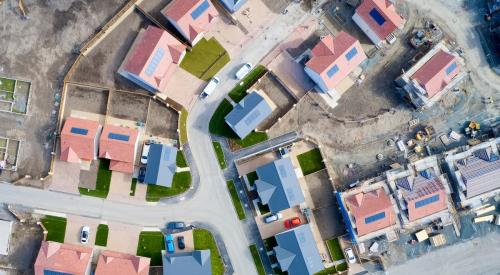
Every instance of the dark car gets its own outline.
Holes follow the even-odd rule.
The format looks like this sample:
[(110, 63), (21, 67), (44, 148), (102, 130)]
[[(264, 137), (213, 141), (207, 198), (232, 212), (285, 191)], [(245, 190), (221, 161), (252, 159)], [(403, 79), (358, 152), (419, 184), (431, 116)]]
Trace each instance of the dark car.
[(178, 248), (182, 250), (186, 248), (185, 247), (184, 236), (178, 236), (177, 238)]
[(146, 172), (146, 168), (145, 167), (141, 167), (139, 170), (138, 177), (138, 181), (141, 183), (143, 183), (145, 179)]
[(184, 222), (177, 221), (175, 222), (169, 222), (167, 225), (167, 229), (174, 230), (181, 230), (185, 228), (186, 227)]

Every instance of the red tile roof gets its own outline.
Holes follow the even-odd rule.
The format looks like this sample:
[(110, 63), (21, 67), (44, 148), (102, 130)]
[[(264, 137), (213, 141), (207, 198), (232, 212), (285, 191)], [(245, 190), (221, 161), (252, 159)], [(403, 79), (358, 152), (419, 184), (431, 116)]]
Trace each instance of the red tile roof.
[(100, 124), (96, 121), (71, 117), (70, 117), (65, 120), (64, 126), (61, 132), (61, 148), (60, 159), (67, 162), (78, 163), (82, 160), (91, 160), (95, 159), (96, 137), (99, 133), (101, 128)]
[[(409, 220), (412, 221), (428, 216), (441, 211), (447, 208), (446, 199), (446, 194), (445, 189), (440, 179), (436, 177), (428, 179), (419, 175), (414, 179), (413, 186), (411, 191), (404, 189), (400, 188), (402, 191), (403, 197), (407, 202)], [(416, 207), (415, 203), (424, 200), (437, 195), (440, 196), (438, 200), (432, 203), (426, 204), (420, 207)]]
[(149, 275), (150, 259), (151, 258), (141, 257), (133, 255), (110, 251), (107, 250), (100, 253), (97, 265), (95, 272), (95, 275)]
[[(372, 31), (378, 36), (380, 40), (386, 39), (389, 34), (393, 33), (396, 29), (401, 28), (405, 24), (405, 19), (398, 14), (395, 9), (394, 5), (388, 0), (364, 0), (357, 8), (355, 12), (367, 23)], [(381, 15), (385, 21), (383, 24), (379, 25), (370, 14), (374, 8)]]
[[(107, 124), (104, 128), (100, 138), (99, 155), (100, 158), (106, 158), (111, 160), (110, 165), (110, 170), (118, 171), (128, 173), (132, 173), (135, 158), (136, 148), (139, 132), (137, 129), (126, 128)], [(124, 137), (128, 137), (128, 140), (122, 140), (121, 135)], [(112, 137), (118, 135), (118, 139)]]
[[(209, 0), (174, 0), (162, 10), (162, 14), (176, 23), (190, 42), (193, 42), (199, 34), (207, 31), (214, 19), (218, 16), (218, 12)], [(201, 13), (196, 19), (190, 14), (201, 5), (206, 5), (208, 2), (208, 8)]]
[[(312, 57), (306, 64), (306, 66), (321, 76), (326, 85), (330, 89), (332, 89), (363, 61), (367, 58), (358, 40), (347, 33), (342, 31), (334, 37), (330, 35), (323, 37), (320, 41), (312, 50)], [(348, 61), (345, 54), (354, 47), (357, 49), (357, 54), (352, 60)], [(335, 65), (337, 65), (339, 69), (337, 73), (330, 78), (327, 74), (328, 70), (330, 69)]]
[[(427, 92), (429, 98), (433, 97), (441, 91), (459, 72), (461, 68), (454, 55), (453, 55), (442, 50), (439, 50), (435, 55), (431, 57), (428, 61), (411, 76), (411, 78), (416, 80)], [(454, 61), (457, 66), (458, 67), (449, 74), (446, 74), (446, 70)]]
[(84, 275), (88, 269), (92, 258), (93, 248), (75, 245), (56, 243), (58, 242), (43, 241), (34, 265), (35, 275), (44, 275), (44, 270), (47, 270), (72, 274), (77, 275)]
[[(354, 217), (358, 235), (361, 236), (393, 225), (396, 221), (396, 217), (393, 206), (389, 197), (385, 192), (383, 188), (381, 188), (365, 193), (359, 193), (351, 196), (346, 199), (350, 211)], [(375, 221), (367, 223), (365, 219), (384, 212), (384, 217)]]

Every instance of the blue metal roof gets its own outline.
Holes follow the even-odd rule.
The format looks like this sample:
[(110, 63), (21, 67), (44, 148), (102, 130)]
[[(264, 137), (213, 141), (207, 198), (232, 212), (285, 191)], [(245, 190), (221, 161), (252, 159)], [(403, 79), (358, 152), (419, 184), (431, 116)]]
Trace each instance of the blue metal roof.
[(81, 135), (87, 135), (88, 133), (88, 129), (85, 129), (76, 127), (72, 127), (70, 130), (71, 133)]
[(239, 8), (240, 9), (243, 4), (247, 2), (247, 0), (220, 0), (220, 2), (224, 5), (226, 9), (232, 13), (236, 12)]
[(253, 92), (243, 98), (241, 102), (237, 105), (234, 108), (225, 118), (226, 123), (230, 126), (235, 133), (242, 139), (246, 137), (249, 134), (262, 122), (272, 113), (272, 109), (262, 96), (255, 92)]
[(146, 183), (159, 185), (167, 187), (172, 187), (172, 181), (177, 168), (176, 164), (177, 148), (173, 147), (169, 145), (155, 144), (151, 144), (149, 149), (148, 160), (146, 168), (146, 173), (144, 181)]
[(290, 158), (282, 158), (260, 167), (256, 171), (259, 179), (255, 182), (258, 194), (263, 204), (267, 204), (272, 212), (275, 213), (297, 205), (305, 201), (304, 196), (301, 189), (296, 175)]
[(127, 135), (114, 133), (110, 132), (108, 135), (109, 140), (110, 139), (114, 139), (117, 140), (124, 141), (128, 142), (130, 137)]
[(324, 266), (310, 228), (311, 225), (305, 224), (293, 229), (280, 233), (275, 236), (278, 246), (274, 248), (279, 265), (282, 271), (287, 271), (289, 275), (311, 275), (324, 269)]
[(176, 253), (172, 254), (166, 254), (165, 251), (162, 251), (163, 269), (163, 275), (177, 275), (181, 274), (198, 275), (212, 275), (211, 266), (210, 254), (210, 250), (196, 250), (191, 252)]

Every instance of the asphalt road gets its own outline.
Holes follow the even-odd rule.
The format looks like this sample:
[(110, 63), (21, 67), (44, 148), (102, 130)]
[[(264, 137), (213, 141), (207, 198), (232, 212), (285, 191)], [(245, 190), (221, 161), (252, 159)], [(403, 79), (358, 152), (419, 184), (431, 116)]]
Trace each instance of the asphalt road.
[(248, 246), (250, 243), (243, 224), (237, 218), (228, 192), (223, 174), (219, 167), (212, 145), (208, 129), (208, 122), (219, 103), (224, 97), (237, 83), (233, 76), (239, 67), (246, 62), (256, 64), (306, 18), (307, 14), (296, 4), (291, 4), (286, 15), (281, 15), (257, 36), (252, 39), (241, 51), (241, 56), (235, 57), (218, 75), (222, 82), (215, 92), (209, 97), (197, 102), (190, 113), (187, 125), (189, 134), (188, 139), (192, 157), (196, 164), (198, 174), (200, 181), (197, 189), (192, 196), (187, 196), (185, 200), (168, 201), (155, 206), (135, 205), (81, 196), (72, 195), (25, 187), (15, 186), (5, 183), (0, 183), (0, 201), (4, 203), (22, 205), (28, 207), (97, 218), (107, 221), (117, 221), (146, 226), (156, 226), (163, 227), (168, 221), (181, 220), (191, 223), (201, 222), (214, 229), (216, 234), (220, 235), (226, 247), (235, 274), (257, 274)]

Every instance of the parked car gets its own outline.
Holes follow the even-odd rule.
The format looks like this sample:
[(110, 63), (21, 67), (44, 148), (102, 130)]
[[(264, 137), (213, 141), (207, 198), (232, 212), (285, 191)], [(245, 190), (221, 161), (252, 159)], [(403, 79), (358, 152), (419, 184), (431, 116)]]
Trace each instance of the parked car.
[(145, 143), (143, 147), (141, 158), (140, 162), (142, 163), (140, 164), (147, 164), (149, 151), (150, 147), (150, 143)]
[(264, 222), (267, 223), (269, 223), (277, 221), (282, 218), (282, 214), (280, 213), (275, 213), (277, 214), (272, 214), (264, 218)]
[(166, 236), (165, 239), (167, 251), (169, 253), (174, 253), (175, 251), (174, 240), (173, 236), (169, 234), (169, 235)]
[(215, 90), (216, 86), (220, 83), (220, 79), (217, 77), (213, 77), (208, 83), (205, 87), (200, 95), (202, 98), (211, 95), (214, 90)]
[(146, 171), (146, 167), (141, 167), (139, 168), (138, 177), (138, 181), (141, 183), (143, 183), (145, 179)]
[(352, 263), (356, 263), (356, 258), (352, 249), (353, 248), (346, 248), (344, 251), (347, 259), (349, 263), (354, 264)]
[(252, 70), (253, 66), (251, 63), (246, 63), (236, 72), (235, 76), (237, 80), (241, 80), (242, 79)]
[(178, 248), (182, 250), (185, 249), (185, 245), (184, 236), (178, 236), (177, 239)]
[(301, 223), (301, 221), (299, 217), (294, 217), (290, 219), (289, 219), (284, 222), (284, 226), (289, 229), (300, 225)]
[(90, 229), (88, 226), (83, 226), (81, 230), (81, 235), (80, 233), (81, 240), (80, 240), (82, 244), (87, 244), (89, 239)]
[(176, 221), (174, 222), (169, 222), (167, 225), (167, 229), (174, 230), (181, 230), (185, 228), (186, 226), (184, 222)]

